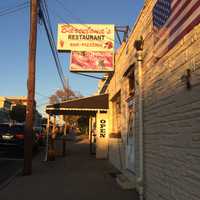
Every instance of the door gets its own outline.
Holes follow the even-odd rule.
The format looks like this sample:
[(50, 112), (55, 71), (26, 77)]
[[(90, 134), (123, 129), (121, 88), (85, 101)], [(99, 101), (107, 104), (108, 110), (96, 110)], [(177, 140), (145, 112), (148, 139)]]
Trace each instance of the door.
[(133, 108), (129, 109), (128, 124), (127, 143), (126, 146), (126, 168), (130, 171), (134, 173), (135, 171), (135, 109), (132, 107)]

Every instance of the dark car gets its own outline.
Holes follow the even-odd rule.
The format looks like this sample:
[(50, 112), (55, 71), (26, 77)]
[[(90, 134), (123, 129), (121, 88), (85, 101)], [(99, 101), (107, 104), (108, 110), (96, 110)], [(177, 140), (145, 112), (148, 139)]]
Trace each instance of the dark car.
[[(22, 124), (11, 125), (5, 124), (0, 124), (0, 149), (8, 150), (19, 150), (23, 152), (24, 146), (24, 142), (25, 126)], [(33, 148), (35, 148), (37, 144), (37, 138), (34, 134), (33, 139)]]

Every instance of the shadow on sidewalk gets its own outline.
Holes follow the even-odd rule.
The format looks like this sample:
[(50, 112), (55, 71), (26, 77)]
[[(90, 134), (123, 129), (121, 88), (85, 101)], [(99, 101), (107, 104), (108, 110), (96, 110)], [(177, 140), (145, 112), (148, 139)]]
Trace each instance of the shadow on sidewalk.
[(17, 199), (26, 200), (42, 200), (46, 199), (51, 200), (55, 199), (64, 200), (68, 199), (71, 200), (108, 200), (114, 199), (117, 200), (138, 200), (137, 194), (134, 190), (124, 191), (118, 186), (115, 180), (115, 173), (119, 172), (106, 160), (96, 160), (95, 156), (89, 154), (89, 141), (85, 138), (79, 138), (75, 141), (67, 142), (67, 150), (68, 154), (64, 157), (56, 157), (55, 161), (42, 162), (40, 156), (34, 159), (33, 164), (33, 174), (27, 177), (19, 176), (10, 184), (7, 187), (0, 191), (0, 199), (5, 200), (13, 200)]

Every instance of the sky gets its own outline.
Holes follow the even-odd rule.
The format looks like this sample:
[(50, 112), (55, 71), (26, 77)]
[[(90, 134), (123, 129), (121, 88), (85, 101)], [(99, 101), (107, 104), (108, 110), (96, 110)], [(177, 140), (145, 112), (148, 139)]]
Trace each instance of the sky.
[[(29, 31), (29, 6), (23, 9), (6, 15), (2, 15), (2, 10), (15, 7), (21, 3), (28, 2), (23, 0), (7, 0), (0, 2), (0, 25), (1, 29), (0, 34), (0, 42), (1, 46), (0, 51), (0, 96), (27, 96), (28, 51)], [(103, 0), (99, 1), (95, 0), (46, 0), (48, 7), (50, 18), (55, 40), (57, 37), (57, 23), (75, 23), (98, 24), (113, 24), (117, 26), (124, 26), (129, 25), (131, 29), (143, 5), (143, 0)], [(48, 102), (48, 97), (52, 95), (57, 89), (62, 89), (62, 85), (57, 72), (55, 63), (48, 42), (44, 27), (41, 23), (38, 24), (37, 43), (36, 74), (36, 94), (37, 109), (43, 114), (45, 106)], [(65, 53), (58, 53), (64, 74), (69, 83), (70, 88), (75, 91), (80, 93), (84, 96), (89, 96), (95, 93), (97, 89), (98, 80), (69, 72), (68, 68), (69, 64), (69, 54)], [(90, 74), (93, 75), (100, 76), (103, 74)]]

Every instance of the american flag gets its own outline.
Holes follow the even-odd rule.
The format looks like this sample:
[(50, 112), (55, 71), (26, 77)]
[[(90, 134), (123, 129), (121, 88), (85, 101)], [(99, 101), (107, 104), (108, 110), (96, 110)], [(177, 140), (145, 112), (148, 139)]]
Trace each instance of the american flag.
[(194, 27), (200, 23), (200, 0), (157, 0), (153, 9), (153, 26), (155, 33), (155, 40), (154, 44), (155, 48), (154, 49), (158, 58), (162, 57), (162, 56), (175, 46), (183, 37), (191, 31)]

